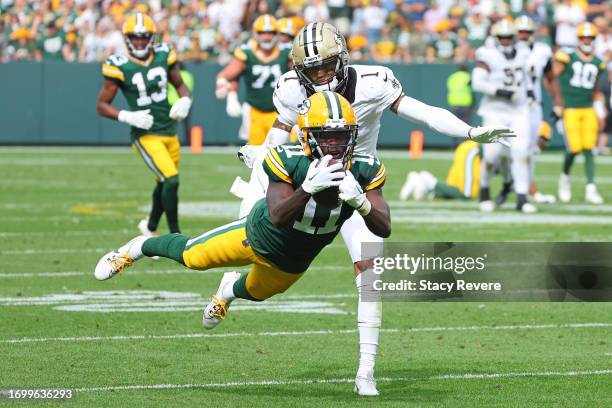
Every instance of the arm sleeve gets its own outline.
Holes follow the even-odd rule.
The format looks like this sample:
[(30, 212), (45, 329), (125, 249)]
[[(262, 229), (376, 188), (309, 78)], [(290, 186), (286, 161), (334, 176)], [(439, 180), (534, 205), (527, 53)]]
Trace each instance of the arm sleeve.
[(453, 137), (466, 138), (471, 127), (447, 110), (442, 108), (427, 105), (413, 98), (404, 96), (400, 102), (398, 107), (397, 114), (404, 119), (420, 124), (424, 124), (436, 131)]
[(496, 94), (497, 88), (490, 82), (488, 78), (489, 74), (486, 69), (477, 66), (472, 73), (472, 84), (474, 91), (482, 93), (486, 95), (493, 96)]
[(273, 126), (269, 131), (267, 135), (265, 140), (265, 144), (274, 147), (290, 143), (290, 133), (282, 129)]

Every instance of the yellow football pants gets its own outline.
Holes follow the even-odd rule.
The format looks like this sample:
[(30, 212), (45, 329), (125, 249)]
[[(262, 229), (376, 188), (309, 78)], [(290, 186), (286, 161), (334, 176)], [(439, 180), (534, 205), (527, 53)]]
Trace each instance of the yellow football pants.
[(264, 300), (276, 294), (284, 292), (298, 280), (303, 274), (289, 273), (274, 267), (264, 259), (255, 253), (249, 244), (246, 235), (245, 218), (214, 229), (189, 240), (183, 253), (183, 260), (186, 266), (191, 269), (204, 270), (217, 267), (254, 265), (246, 278), (246, 289), (253, 298), (260, 300)]
[(155, 175), (156, 180), (162, 182), (171, 177), (178, 175), (178, 168), (180, 157), (180, 144), (177, 135), (173, 136), (165, 136), (149, 134), (141, 136), (135, 140), (132, 146), (142, 158), (147, 166), (152, 170)]
[(260, 111), (246, 103), (243, 106), (243, 130), (244, 134), (248, 139), (248, 144), (259, 145), (263, 144), (267, 135), (276, 119), (277, 115), (275, 111), (269, 112)]
[(472, 141), (465, 141), (459, 145), (456, 149), (453, 162), (446, 179), (447, 184), (456, 188), (462, 192), (464, 196), (474, 198), (478, 197), (480, 186), (479, 187), (480, 171), (480, 158), (478, 144)]
[(572, 153), (579, 153), (584, 150), (591, 150), (595, 148), (598, 134), (598, 123), (594, 108), (588, 107), (586, 108), (572, 108), (564, 109), (563, 114), (563, 120), (565, 131), (565, 139), (566, 149)]

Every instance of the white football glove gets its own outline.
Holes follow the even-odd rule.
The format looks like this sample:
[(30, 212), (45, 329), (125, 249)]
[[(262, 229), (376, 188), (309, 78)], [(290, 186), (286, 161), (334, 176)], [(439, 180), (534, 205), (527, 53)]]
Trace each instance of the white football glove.
[(191, 98), (184, 96), (180, 98), (173, 104), (169, 113), (169, 117), (174, 120), (179, 121), (183, 120), (188, 116), (190, 108), (192, 103)]
[(252, 169), (256, 161), (263, 161), (263, 157), (266, 155), (270, 148), (270, 146), (266, 144), (260, 145), (256, 145), (246, 144), (240, 148), (237, 154), (239, 159), (245, 163), (248, 168)]
[(315, 194), (330, 187), (339, 186), (346, 174), (342, 171), (343, 165), (340, 161), (328, 166), (328, 164), (332, 157), (331, 155), (326, 155), (320, 160), (317, 159), (312, 162), (309, 167), (304, 181), (301, 186), (304, 191), (310, 194)]
[(511, 137), (516, 137), (516, 134), (511, 129), (494, 127), (488, 126), (479, 126), (481, 127), (471, 128), (468, 132), (468, 137), (473, 140), (479, 143), (491, 143), (498, 142), (506, 147), (510, 147), (510, 143), (502, 138)]
[(227, 97), (228, 93), (230, 90), (230, 84), (228, 80), (224, 78), (221, 77), (216, 80), (216, 84), (215, 95), (217, 99), (223, 99)]
[(242, 112), (242, 107), (239, 101), (237, 93), (232, 91), (227, 94), (226, 113), (231, 117), (237, 118), (241, 116)]
[(346, 171), (345, 177), (339, 187), (339, 198), (348, 205), (356, 209), (360, 214), (365, 216), (370, 212), (371, 204), (367, 198), (360, 185), (353, 175), (350, 171)]
[(127, 124), (133, 127), (139, 128), (145, 130), (149, 130), (152, 126), (154, 121), (153, 117), (150, 113), (150, 108), (145, 110), (135, 111), (131, 111), (121, 110), (118, 115), (118, 120)]

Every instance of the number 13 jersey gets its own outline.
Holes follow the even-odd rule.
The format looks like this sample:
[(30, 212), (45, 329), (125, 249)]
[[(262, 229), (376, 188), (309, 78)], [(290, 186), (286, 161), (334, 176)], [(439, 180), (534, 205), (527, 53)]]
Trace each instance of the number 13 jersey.
[(153, 126), (148, 130), (131, 127), (131, 137), (136, 138), (146, 134), (174, 136), (177, 132), (175, 121), (169, 117), (170, 107), (167, 96), (168, 73), (177, 60), (175, 51), (165, 43), (155, 45), (153, 52), (147, 60), (140, 60), (124, 54), (115, 54), (108, 58), (102, 66), (102, 73), (104, 78), (114, 81), (121, 89), (131, 111), (150, 109), (150, 113), (154, 119)]

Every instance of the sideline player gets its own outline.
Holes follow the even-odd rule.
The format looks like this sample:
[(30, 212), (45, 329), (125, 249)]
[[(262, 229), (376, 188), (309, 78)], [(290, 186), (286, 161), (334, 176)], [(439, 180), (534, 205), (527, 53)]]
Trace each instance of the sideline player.
[[(187, 88), (182, 81), (175, 51), (166, 44), (154, 44), (156, 29), (152, 19), (145, 14), (139, 13), (127, 17), (122, 30), (128, 51), (127, 55), (115, 54), (108, 58), (102, 67), (104, 83), (98, 97), (97, 110), (100, 115), (126, 123), (131, 126), (132, 146), (138, 153), (153, 172), (157, 182), (153, 194), (152, 206), (148, 219), (142, 220), (138, 226), (142, 234), (150, 236), (156, 233), (161, 216), (165, 213), (170, 233), (180, 233), (178, 218), (178, 202), (180, 145), (175, 122), (186, 119), (192, 103)], [(130, 110), (117, 110), (112, 103), (119, 89), (122, 91)], [(168, 102), (167, 95), (168, 80), (176, 88), (180, 97), (171, 107)]]
[[(276, 83), (283, 73), (289, 69), (289, 49), (278, 44), (278, 29), (276, 19), (270, 15), (261, 15), (253, 23), (253, 38), (235, 50), (233, 56), (233, 60), (217, 75), (216, 88), (216, 96), (220, 99), (227, 98), (226, 110), (229, 116), (236, 117), (242, 116), (242, 124), (239, 135), (251, 145), (261, 145), (276, 118), (276, 114), (272, 100), (272, 94)], [(245, 102), (240, 106), (237, 93), (239, 78), (243, 78), (243, 85), (245, 89)]]
[[(401, 190), (399, 196), (400, 200), (407, 200), (411, 197), (417, 201), (425, 199), (463, 199), (474, 200), (478, 198), (480, 187), (480, 179), (482, 146), (472, 141), (464, 141), (456, 148), (452, 164), (445, 181), (438, 180), (433, 174), (427, 171), (409, 171), (406, 181)], [(536, 153), (544, 149), (551, 137), (551, 128), (547, 122), (541, 121), (538, 139), (535, 149)], [(556, 198), (552, 195), (544, 195), (537, 191), (535, 181), (532, 180), (530, 187), (530, 195), (534, 201), (542, 203), (554, 203)]]
[(566, 203), (571, 201), (571, 186), (569, 174), (575, 158), (580, 153), (584, 154), (587, 183), (585, 190), (585, 201), (592, 204), (603, 204), (603, 198), (599, 195), (595, 183), (595, 165), (593, 151), (596, 146), (598, 131), (598, 120), (593, 106), (598, 96), (598, 81), (601, 74), (605, 69), (605, 63), (595, 55), (593, 43), (597, 34), (597, 29), (592, 23), (581, 23), (577, 30), (578, 44), (575, 50), (570, 53), (559, 51), (555, 54), (555, 60), (553, 70), (556, 80), (554, 95), (554, 110), (556, 115), (563, 118), (566, 149), (563, 165), (563, 169), (559, 179), (558, 194), (560, 201)]
[[(303, 110), (298, 119), (301, 145), (283, 145), (269, 151), (264, 162), (264, 168), (270, 179), (266, 198), (257, 202), (247, 217), (212, 230), (191, 239), (179, 234), (169, 234), (157, 238), (137, 237), (118, 249), (103, 256), (96, 266), (95, 277), (100, 280), (108, 279), (122, 271), (143, 256), (158, 256), (173, 259), (191, 269), (202, 270), (226, 266), (253, 265), (251, 271), (241, 276), (236, 272), (225, 272), (216, 294), (204, 311), (203, 323), (206, 328), (213, 328), (226, 317), (230, 303), (237, 298), (260, 302), (286, 290), (300, 278), (320, 251), (334, 240), (344, 222), (355, 212), (359, 213), (368, 229), (377, 236), (388, 237), (391, 231), (390, 212), (381, 192), (386, 178), (384, 165), (372, 156), (353, 154), (358, 127), (355, 115), (348, 101), (341, 96), (328, 90), (308, 97), (309, 108)], [(322, 207), (314, 199), (314, 194), (338, 185), (342, 203), (335, 208)], [(356, 387), (364, 387), (363, 380), (357, 380)], [(328, 166), (332, 157), (336, 162)]]
[[(480, 183), (481, 187), (479, 209), (486, 212), (493, 211), (495, 206), (490, 196), (489, 183), (493, 169), (498, 166), (504, 174), (504, 188), (508, 190), (513, 182), (517, 197), (516, 209), (525, 213), (537, 212), (537, 208), (527, 200), (530, 181), (529, 168), (530, 151), (532, 143), (526, 81), (524, 71), (530, 51), (524, 47), (517, 47), (515, 43), (516, 29), (513, 23), (507, 20), (501, 20), (492, 27), (492, 35), (496, 41), (494, 46), (482, 46), (476, 50), (477, 65), (472, 72), (473, 89), (483, 94), (478, 113), (482, 117), (484, 125), (499, 124), (514, 128), (517, 135), (510, 143), (510, 148), (506, 149), (498, 144), (485, 145), (483, 149)], [(508, 166), (509, 161), (511, 179), (504, 172)]]
[[(274, 92), (274, 103), (278, 116), (266, 139), (266, 145), (275, 146), (287, 143), (292, 128), (296, 123), (299, 112), (308, 108), (308, 96), (318, 91), (331, 90), (343, 95), (353, 106), (359, 125), (359, 134), (354, 153), (375, 156), (381, 117), (387, 108), (404, 119), (428, 126), (441, 133), (460, 138), (470, 138), (480, 143), (495, 142), (514, 135), (509, 129), (497, 127), (471, 127), (444, 109), (427, 105), (404, 94), (400, 83), (389, 68), (375, 65), (349, 65), (349, 55), (344, 38), (334, 26), (328, 23), (316, 22), (303, 27), (294, 40), (292, 51), (294, 70), (287, 72), (279, 79)], [(358, 394), (363, 395), (378, 395), (374, 378), (374, 367), (382, 316), (382, 306), (380, 302), (363, 302), (359, 300), (357, 314), (360, 342), (360, 362), (357, 374)], [(371, 232), (359, 214), (354, 214), (342, 227), (341, 233), (354, 265), (356, 286), (361, 300), (362, 291), (367, 289), (361, 282), (361, 273), (371, 267), (371, 257), (362, 255), (362, 243), (382, 243), (382, 238)], [(235, 183), (232, 190), (242, 199), (241, 212), (247, 212), (249, 207), (265, 194), (268, 181), (261, 164), (262, 155), (246, 147), (240, 150), (245, 163), (253, 167), (249, 184)]]

